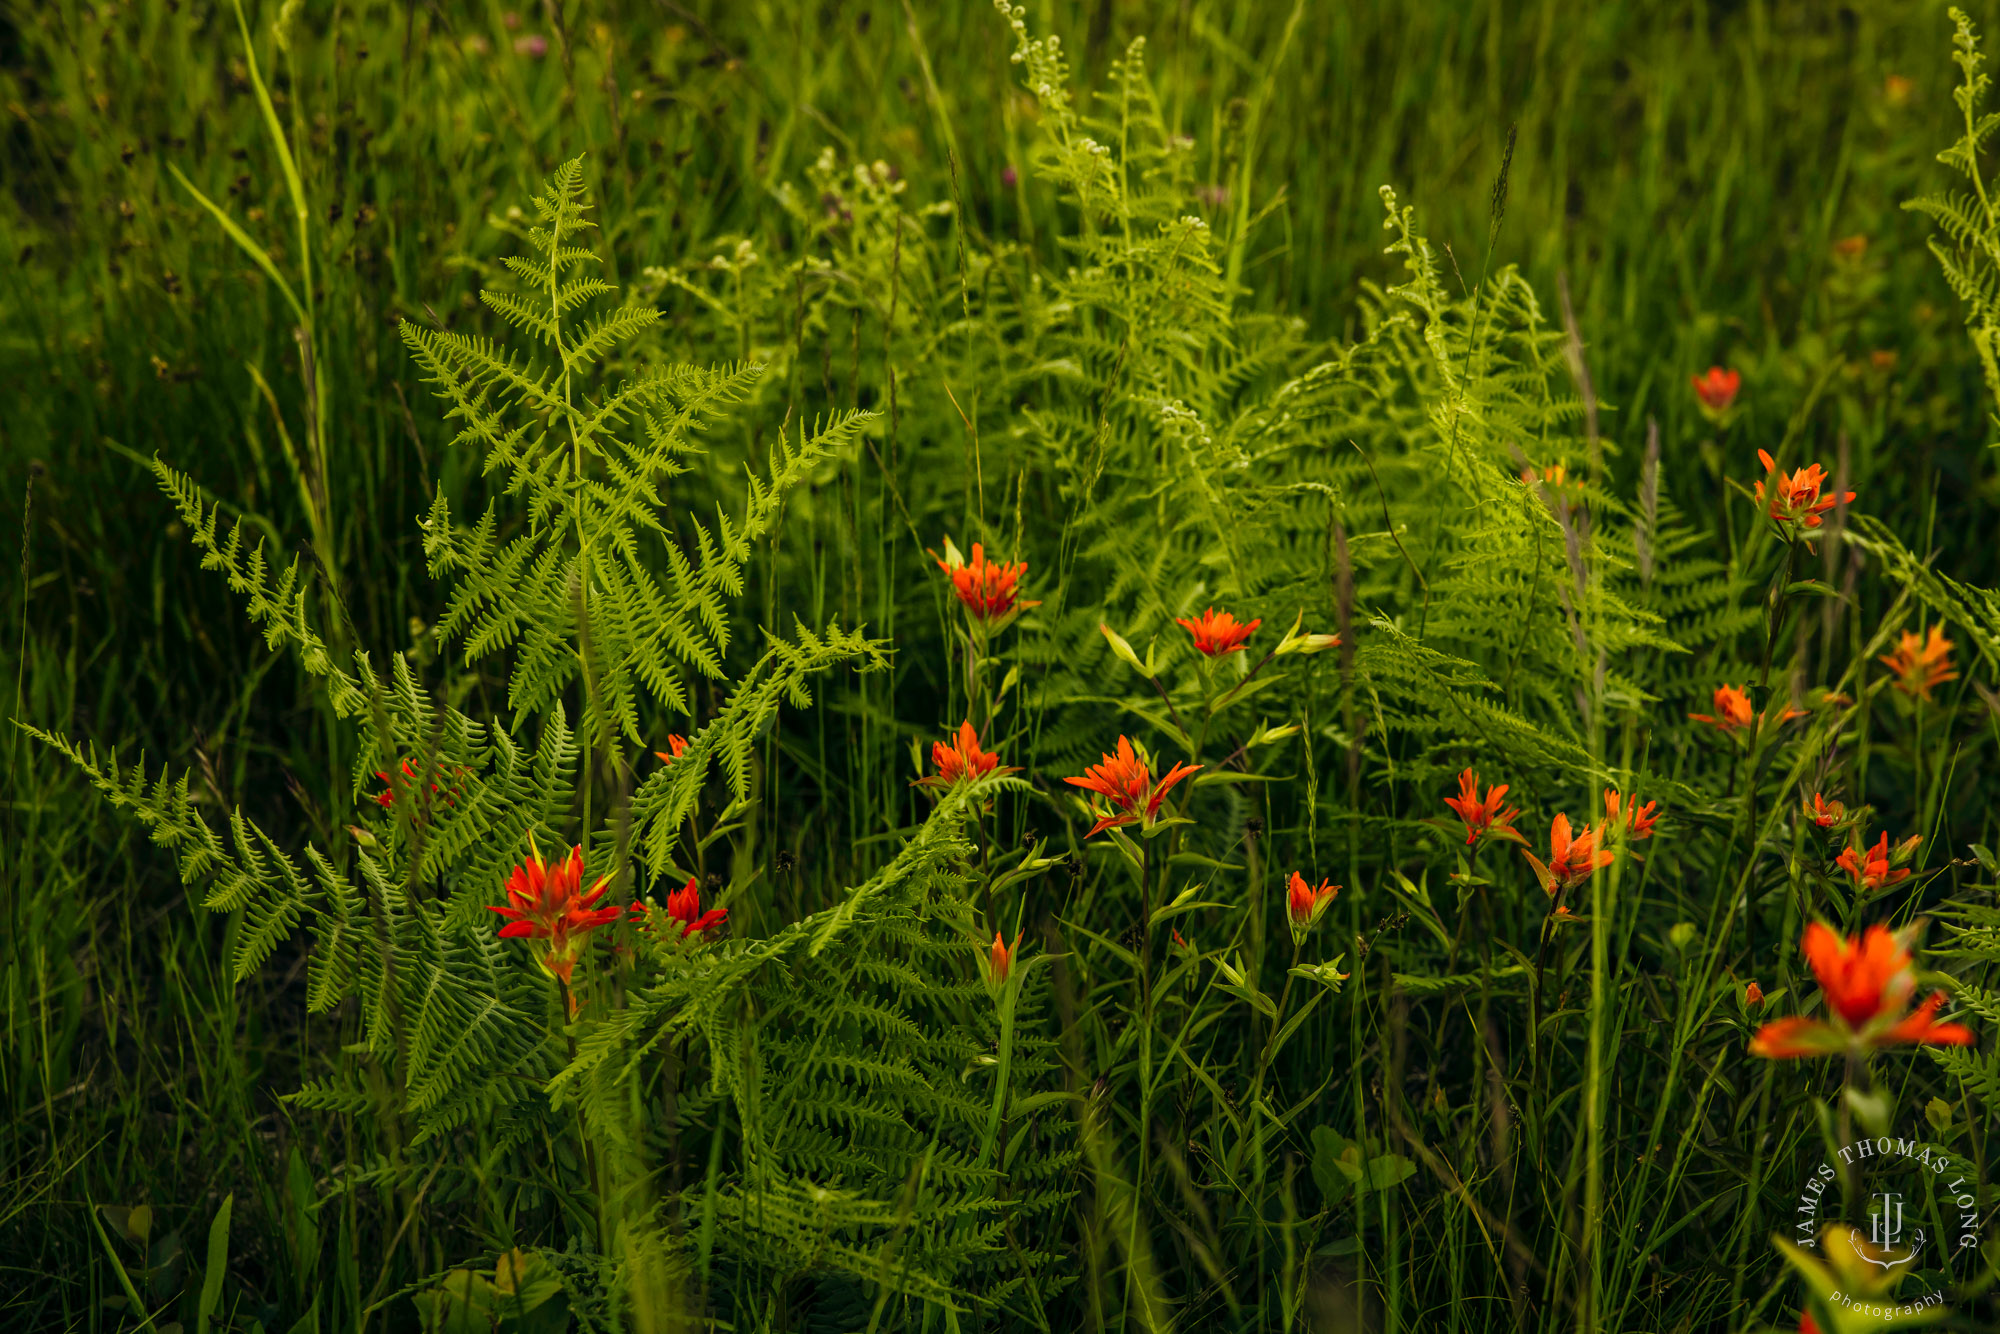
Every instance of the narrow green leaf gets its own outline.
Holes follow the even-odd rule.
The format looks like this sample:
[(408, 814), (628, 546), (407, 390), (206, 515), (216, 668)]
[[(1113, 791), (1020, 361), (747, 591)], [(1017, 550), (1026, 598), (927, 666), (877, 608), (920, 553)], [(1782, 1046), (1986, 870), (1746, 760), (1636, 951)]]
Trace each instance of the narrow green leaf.
[(1310, 992), (1305, 1002), (1283, 1025), (1272, 1040), (1270, 1051), (1264, 1060), (1273, 1062), (1297, 1031), (1312, 1013), (1321, 999), (1329, 993), (1324, 990)]
[(176, 165), (169, 163), (169, 170), (178, 182), (218, 221), (229, 236), (266, 274), (276, 285), (302, 326), (309, 323), (304, 309), (288, 283), (279, 272), (267, 252), (243, 231), (227, 214), (192, 183)]
[(221, 1291), (227, 1269), (230, 1221), (233, 1203), (233, 1194), (224, 1198), (210, 1227), (204, 1273), (197, 1312), (197, 1334), (209, 1334), (211, 1319), (220, 1303)]
[(246, 63), (250, 79), (264, 117), (266, 126), (278, 155), (296, 215), (300, 221), (302, 241), (307, 213), (307, 203), (301, 177), (257, 62), (253, 41), (240, 0), (234, 0), (234, 7), (244, 45)]

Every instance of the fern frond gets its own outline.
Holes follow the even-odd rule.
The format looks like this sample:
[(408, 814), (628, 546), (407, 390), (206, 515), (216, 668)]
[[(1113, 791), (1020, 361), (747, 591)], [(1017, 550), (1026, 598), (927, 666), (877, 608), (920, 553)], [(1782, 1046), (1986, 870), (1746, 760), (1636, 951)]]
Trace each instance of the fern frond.
[(202, 567), (221, 571), (231, 591), (247, 595), (247, 612), (261, 627), (268, 647), (289, 644), (298, 655), (302, 667), (326, 683), (330, 703), (338, 717), (356, 717), (366, 705), (366, 697), (352, 678), (335, 664), (323, 639), (310, 623), (307, 587), (300, 577), (296, 559), (274, 578), (266, 563), (262, 543), (244, 550), (241, 520), (232, 525), (226, 538), (218, 534), (221, 504), (207, 504), (198, 484), (156, 458), (150, 466), (187, 525), (191, 541), (203, 552)]
[(653, 875), (660, 875), (671, 861), (673, 843), (698, 798), (711, 762), (720, 763), (733, 799), (747, 800), (753, 747), (783, 702), (800, 708), (811, 701), (806, 682), (813, 675), (842, 662), (860, 660), (863, 670), (886, 668), (885, 644), (835, 626), (818, 635), (800, 624), (795, 626), (795, 642), (788, 642), (766, 632), (767, 652), (739, 683), (713, 720), (693, 735), (675, 763), (646, 780), (634, 794), (632, 808), (634, 840)]
[(567, 358), (572, 365), (586, 367), (593, 364), (612, 348), (633, 338), (660, 320), (659, 312), (651, 308), (630, 307), (607, 314), (583, 325), (567, 349)]
[(1851, 529), (1848, 539), (1880, 560), (1891, 582), (1909, 589), (1917, 598), (1970, 638), (1978, 653), (1990, 663), (2000, 663), (2000, 594), (1964, 583), (1937, 569), (1935, 560), (1918, 558), (1883, 522), (1863, 512), (1849, 515)]

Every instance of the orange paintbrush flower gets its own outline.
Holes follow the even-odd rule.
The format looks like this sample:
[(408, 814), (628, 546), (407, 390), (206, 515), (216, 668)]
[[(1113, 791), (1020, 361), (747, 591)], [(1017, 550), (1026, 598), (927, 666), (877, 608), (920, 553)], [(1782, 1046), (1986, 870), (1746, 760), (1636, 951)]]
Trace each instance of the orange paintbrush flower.
[[(990, 964), (994, 981), (999, 984), (1004, 984), (1011, 970), (1014, 951), (1008, 948), (1004, 942), (1002, 933), (996, 932), (990, 953)], [(1015, 947), (1018, 948), (1018, 936)]]
[(1935, 1017), (1948, 998), (1943, 990), (1934, 990), (1918, 1007), (1886, 1030), (1879, 1039), (1882, 1045), (1909, 1043), (1928, 1045), (1971, 1045), (1976, 1038), (1968, 1027), (1954, 1023), (1938, 1024)]
[(1626, 800), (1613, 789), (1605, 789), (1604, 799), (1607, 821), (1614, 826), (1621, 822), (1621, 814), (1629, 838), (1634, 841), (1649, 839), (1654, 835), (1657, 818), (1654, 813), (1658, 802), (1648, 802), (1641, 806), (1636, 797)]
[(1805, 815), (1813, 824), (1822, 829), (1831, 829), (1839, 825), (1846, 817), (1845, 805), (1837, 800), (1830, 802), (1824, 801), (1823, 794), (1815, 792), (1811, 801), (1804, 808)]
[(490, 910), (510, 920), (498, 930), (500, 938), (536, 938), (550, 941), (542, 964), (567, 986), (582, 936), (618, 918), (620, 911), (616, 906), (594, 907), (607, 889), (610, 877), (601, 875), (588, 891), (582, 891), (583, 859), (580, 846), (573, 848), (569, 857), (551, 867), (542, 860), (530, 834), (530, 858), (515, 867), (506, 884), (507, 906), (488, 906)]
[(1507, 784), (1493, 784), (1481, 798), (1479, 791), (1479, 775), (1469, 767), (1458, 775), (1459, 797), (1446, 796), (1443, 800), (1459, 817), (1466, 829), (1466, 845), (1472, 845), (1483, 836), (1518, 836), (1511, 826), (1519, 812), (1517, 808), (1502, 808), (1502, 802), (1509, 789)]
[(676, 734), (670, 734), (667, 739), (669, 751), (654, 751), (656, 757), (664, 764), (670, 764), (675, 760), (679, 759), (687, 749), (689, 744), (687, 738)]
[[(1725, 684), (1716, 688), (1712, 695), (1714, 714), (1688, 713), (1689, 720), (1710, 724), (1726, 735), (1762, 727), (1771, 714), (1768, 709), (1763, 714), (1754, 713), (1747, 691)], [(1787, 706), (1779, 714), (1779, 723), (1805, 716), (1805, 711)]]
[(981, 955), (980, 962), (982, 975), (989, 988), (997, 992), (1007, 984), (1018, 951), (1021, 937), (1018, 933), (1011, 947), (1004, 941), (1002, 933), (996, 932), (990, 949)]
[(1097, 822), (1085, 837), (1092, 837), (1109, 828), (1141, 822), (1149, 831), (1157, 821), (1159, 809), (1168, 790), (1203, 766), (1177, 764), (1155, 783), (1147, 759), (1136, 753), (1128, 738), (1120, 736), (1115, 754), (1104, 754), (1099, 765), (1089, 767), (1082, 777), (1065, 777), (1064, 782), (1092, 791), (1109, 802), (1111, 809), (1107, 812), (1092, 802), (1091, 813)]
[(1597, 870), (1615, 860), (1613, 853), (1596, 848), (1597, 830), (1587, 829), (1573, 835), (1567, 814), (1559, 813), (1552, 820), (1550, 858), (1546, 864), (1524, 848), (1523, 853), (1534, 869), (1546, 893), (1552, 895), (1586, 881)]
[(1295, 937), (1300, 936), (1317, 924), (1337, 896), (1341, 887), (1324, 880), (1318, 887), (1311, 886), (1300, 873), (1294, 871), (1289, 878), (1287, 897), (1287, 913), (1288, 923)]
[(1713, 696), (1714, 715), (1689, 713), (1690, 720), (1709, 724), (1726, 733), (1733, 733), (1750, 726), (1754, 719), (1752, 704), (1746, 692), (1727, 684), (1716, 687)]
[(1261, 618), (1242, 625), (1229, 612), (1217, 613), (1211, 606), (1198, 619), (1176, 618), (1178, 623), (1191, 633), (1196, 649), (1206, 656), (1213, 657), (1239, 651), (1244, 647), (1244, 642), (1261, 624)]
[[(950, 740), (933, 743), (932, 758), (938, 772), (918, 780), (919, 785), (936, 788), (950, 788), (964, 779), (976, 779), (995, 771), (998, 761), (997, 755), (981, 749), (977, 732), (967, 720)], [(1009, 768), (999, 770), (1003, 773), (1018, 772)]]
[(971, 563), (963, 563), (947, 542), (947, 554), (936, 563), (950, 578), (955, 594), (974, 620), (994, 625), (1006, 622), (1020, 611), (1041, 603), (1018, 601), (1017, 581), (1027, 568), (1026, 561), (1011, 564), (986, 561), (982, 544), (973, 543)]
[(1905, 944), (1886, 928), (1878, 925), (1868, 928), (1858, 940), (1844, 940), (1822, 923), (1810, 923), (1801, 942), (1803, 951), (1832, 1008), (1850, 1028), (1861, 1029), (1885, 1011), (1899, 1009), (1915, 986), (1911, 957)]
[(1943, 637), (1941, 625), (1929, 628), (1927, 640), (1918, 634), (1902, 632), (1898, 651), (1878, 658), (1896, 675), (1895, 687), (1910, 698), (1931, 701), (1933, 688), (1959, 677), (1949, 658), (1954, 642)]
[(1755, 483), (1754, 490), (1760, 503), (1768, 501), (1768, 516), (1779, 525), (1795, 524), (1806, 529), (1819, 529), (1823, 524), (1822, 514), (1840, 503), (1851, 503), (1857, 494), (1852, 491), (1821, 496), (1821, 489), (1829, 478), (1817, 462), (1790, 474), (1781, 474), (1772, 456), (1761, 448), (1757, 454), (1765, 468), (1768, 493), (1765, 480)]
[(1742, 375), (1734, 369), (1725, 370), (1717, 366), (1713, 366), (1704, 374), (1691, 376), (1691, 380), (1701, 411), (1712, 421), (1718, 421), (1729, 411), (1740, 389)]
[(1815, 922), (1806, 928), (1801, 947), (1826, 999), (1831, 1021), (1795, 1016), (1767, 1023), (1749, 1044), (1751, 1053), (1776, 1060), (1868, 1050), (1896, 1044), (1970, 1045), (1975, 1036), (1963, 1025), (1935, 1023), (1935, 1015), (1947, 997), (1942, 991), (1934, 992), (1918, 1009), (1904, 1013), (1917, 983), (1904, 933), (1893, 933), (1881, 925), (1870, 926), (1859, 939), (1844, 939), (1823, 923)]
[(1764, 1000), (1764, 994), (1760, 986), (1756, 981), (1752, 980), (1746, 987), (1744, 999), (1746, 1006), (1760, 1005)]
[(1909, 869), (1895, 865), (1907, 859), (1920, 842), (1920, 836), (1912, 835), (1891, 851), (1885, 830), (1874, 846), (1864, 851), (1854, 846), (1847, 847), (1836, 859), (1836, 863), (1853, 877), (1860, 888), (1871, 891), (1895, 885), (1913, 874)]

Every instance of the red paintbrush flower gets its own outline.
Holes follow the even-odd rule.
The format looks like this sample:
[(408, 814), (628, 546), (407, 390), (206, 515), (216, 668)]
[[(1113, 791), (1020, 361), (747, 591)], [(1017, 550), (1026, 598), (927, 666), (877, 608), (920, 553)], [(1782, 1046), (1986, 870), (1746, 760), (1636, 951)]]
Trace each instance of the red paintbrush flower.
[(1789, 474), (1780, 473), (1772, 456), (1761, 448), (1757, 453), (1765, 469), (1770, 487), (1767, 495), (1766, 482), (1755, 482), (1754, 491), (1760, 503), (1768, 501), (1768, 515), (1779, 525), (1794, 524), (1807, 529), (1819, 529), (1823, 524), (1823, 513), (1841, 503), (1851, 503), (1857, 494), (1853, 492), (1835, 493), (1822, 497), (1821, 490), (1828, 478), (1821, 466), (1816, 463)]
[(1740, 389), (1741, 377), (1739, 371), (1712, 366), (1705, 374), (1692, 376), (1691, 381), (1702, 412), (1712, 421), (1718, 421), (1729, 411)]
[[(389, 773), (384, 771), (376, 771), (375, 776), (386, 785), (385, 790), (375, 796), (374, 800), (384, 809), (392, 808), (395, 800), (394, 784)], [(399, 766), (405, 778), (414, 781), (416, 776), (412, 762), (404, 759)]]
[(1801, 945), (1834, 1019), (1830, 1022), (1796, 1016), (1766, 1024), (1749, 1044), (1751, 1053), (1775, 1060), (1869, 1050), (1894, 1044), (1969, 1045), (1975, 1040), (1972, 1031), (1959, 1024), (1936, 1024), (1934, 1016), (1947, 998), (1941, 990), (1932, 994), (1917, 1010), (1903, 1013), (1917, 983), (1905, 936), (1878, 925), (1869, 927), (1859, 939), (1844, 939), (1820, 922), (1808, 925)]
[[(386, 785), (386, 789), (373, 798), (384, 809), (393, 808), (395, 801), (395, 786), (388, 772), (376, 771), (375, 776)], [(404, 758), (398, 766), (403, 777), (409, 785), (418, 782), (418, 773), (412, 761)], [(432, 782), (429, 786), (430, 794), (435, 797), (442, 793), (438, 784)], [(450, 804), (450, 798), (447, 794), (444, 799)]]
[(655, 755), (665, 766), (680, 758), (687, 749), (689, 744), (687, 738), (674, 734), (670, 734), (667, 739), (669, 751), (654, 751)]
[(1648, 802), (1641, 806), (1636, 797), (1627, 800), (1614, 790), (1605, 789), (1604, 799), (1607, 821), (1614, 826), (1620, 822), (1621, 810), (1628, 837), (1633, 841), (1650, 839), (1654, 833), (1657, 818), (1654, 813), (1658, 801)]
[(1443, 800), (1460, 818), (1466, 830), (1466, 845), (1472, 845), (1483, 836), (1516, 835), (1511, 823), (1519, 814), (1518, 808), (1502, 808), (1502, 802), (1509, 789), (1509, 784), (1493, 784), (1482, 799), (1479, 792), (1479, 775), (1469, 767), (1458, 775), (1459, 797), (1446, 796)]
[(1317, 887), (1311, 886), (1300, 873), (1294, 871), (1289, 878), (1287, 896), (1287, 914), (1288, 924), (1295, 937), (1300, 937), (1318, 923), (1330, 907), (1341, 887), (1325, 880)]
[(683, 924), (681, 938), (703, 933), (725, 922), (728, 915), (727, 910), (718, 908), (702, 912), (698, 880), (691, 875), (683, 888), (670, 894), (667, 899), (666, 912), (669, 919)]
[[(934, 742), (931, 756), (938, 772), (918, 780), (918, 785), (936, 788), (950, 788), (963, 779), (976, 779), (995, 771), (998, 762), (996, 753), (982, 751), (976, 731), (969, 721), (963, 723), (951, 741)], [(1000, 773), (1019, 772), (1012, 768), (1001, 768)]]
[(1933, 688), (1959, 677), (1949, 658), (1954, 642), (1944, 638), (1941, 625), (1929, 628), (1927, 641), (1917, 634), (1902, 632), (1897, 652), (1878, 658), (1896, 674), (1895, 687), (1910, 698), (1931, 701)]
[(1907, 859), (1920, 842), (1920, 836), (1912, 835), (1897, 846), (1893, 851), (1889, 848), (1887, 834), (1883, 830), (1876, 845), (1864, 852), (1856, 846), (1847, 847), (1836, 859), (1836, 864), (1849, 873), (1861, 889), (1872, 891), (1894, 885), (1909, 877), (1912, 873), (1908, 868), (1895, 865)]
[(611, 877), (601, 875), (588, 891), (582, 891), (583, 858), (580, 846), (573, 848), (569, 857), (553, 866), (544, 863), (530, 834), (530, 858), (515, 867), (504, 888), (509, 901), (506, 906), (489, 906), (489, 910), (509, 919), (499, 930), (499, 937), (547, 939), (550, 943), (542, 964), (567, 986), (582, 936), (617, 919), (621, 912), (616, 906), (594, 907), (606, 891)]
[(1244, 642), (1261, 624), (1261, 618), (1245, 624), (1238, 623), (1231, 612), (1217, 613), (1211, 606), (1198, 619), (1176, 618), (1178, 623), (1191, 633), (1196, 649), (1206, 656), (1213, 657), (1239, 651), (1244, 647)]
[(938, 567), (947, 573), (957, 597), (975, 620), (992, 624), (1005, 622), (1022, 610), (1041, 603), (1017, 601), (1017, 581), (1027, 568), (1026, 562), (987, 562), (980, 543), (973, 544), (971, 563), (961, 563), (955, 550), (947, 542), (947, 556), (937, 560)]
[(1551, 829), (1551, 856), (1546, 864), (1524, 848), (1523, 853), (1535, 871), (1546, 893), (1552, 895), (1586, 881), (1595, 871), (1615, 860), (1614, 853), (1596, 849), (1597, 829), (1586, 829), (1574, 835), (1567, 815), (1559, 812), (1553, 819)]
[(1115, 755), (1104, 754), (1099, 765), (1088, 767), (1084, 776), (1064, 778), (1066, 783), (1086, 789), (1106, 799), (1112, 808), (1108, 813), (1092, 802), (1091, 813), (1097, 822), (1085, 837), (1092, 837), (1109, 828), (1138, 823), (1151, 830), (1167, 791), (1203, 766), (1177, 764), (1155, 783), (1148, 762), (1135, 752), (1129, 740), (1121, 734)]

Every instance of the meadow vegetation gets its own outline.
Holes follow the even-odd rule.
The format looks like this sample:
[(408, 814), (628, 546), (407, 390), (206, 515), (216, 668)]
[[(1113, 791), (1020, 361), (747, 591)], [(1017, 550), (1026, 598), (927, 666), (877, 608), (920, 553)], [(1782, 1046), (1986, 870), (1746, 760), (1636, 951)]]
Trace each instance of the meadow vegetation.
[[(2000, 1090), (2000, 555), (2000, 231), (1983, 35), (1997, 15), (1922, 4), (886, 4), (49, 2), (0, 13), (5, 511), (21, 543), (5, 599), (8, 677), (0, 1326), (91, 1331), (1764, 1330), (1997, 1327)], [(1892, 1228), (1861, 1143), (1913, 1168)]]

